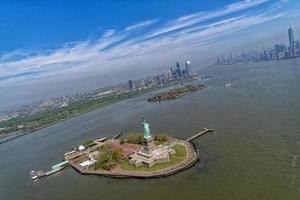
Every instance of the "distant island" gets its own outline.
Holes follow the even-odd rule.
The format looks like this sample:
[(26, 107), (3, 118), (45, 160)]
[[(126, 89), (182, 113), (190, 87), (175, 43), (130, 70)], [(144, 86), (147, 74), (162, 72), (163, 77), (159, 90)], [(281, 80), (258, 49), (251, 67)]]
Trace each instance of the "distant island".
[(148, 102), (157, 102), (169, 100), (173, 100), (185, 95), (191, 92), (194, 92), (205, 88), (207, 86), (203, 84), (195, 84), (197, 85), (192, 85), (182, 86), (176, 89), (172, 89), (168, 91), (157, 94), (154, 95), (147, 99)]
[(67, 96), (47, 99), (29, 106), (23, 106), (18, 110), (16, 111), (0, 113), (0, 144), (22, 136), (45, 127), (52, 125), (56, 123), (91, 111), (120, 101), (138, 96), (148, 92), (171, 86), (199, 80), (200, 78), (197, 73), (190, 73), (190, 63), (189, 61), (185, 63), (185, 68), (181, 69), (179, 64), (177, 61), (175, 70), (171, 68), (167, 71), (159, 75), (152, 76), (148, 76), (143, 79), (135, 80), (129, 80), (128, 83), (119, 84), (104, 88), (84, 92), (76, 93)]

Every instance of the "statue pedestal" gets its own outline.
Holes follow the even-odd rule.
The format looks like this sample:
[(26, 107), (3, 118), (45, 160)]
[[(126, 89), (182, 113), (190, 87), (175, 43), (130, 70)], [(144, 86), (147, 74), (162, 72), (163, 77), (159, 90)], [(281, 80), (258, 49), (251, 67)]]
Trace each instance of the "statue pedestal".
[(167, 148), (162, 148), (158, 149), (155, 145), (153, 138), (151, 136), (150, 131), (149, 124), (144, 121), (143, 125), (144, 127), (144, 140), (142, 148), (137, 152), (131, 155), (130, 156), (130, 163), (133, 164), (137, 167), (139, 167), (144, 165), (148, 167), (152, 167), (155, 163), (163, 162), (167, 162), (170, 160), (169, 153), (169, 149)]
[(155, 144), (152, 138), (153, 137), (148, 137), (150, 138), (145, 139), (147, 138), (144, 138), (144, 143), (142, 149), (137, 153), (140, 155), (147, 158), (151, 158), (153, 155), (152, 156), (153, 151), (155, 148)]

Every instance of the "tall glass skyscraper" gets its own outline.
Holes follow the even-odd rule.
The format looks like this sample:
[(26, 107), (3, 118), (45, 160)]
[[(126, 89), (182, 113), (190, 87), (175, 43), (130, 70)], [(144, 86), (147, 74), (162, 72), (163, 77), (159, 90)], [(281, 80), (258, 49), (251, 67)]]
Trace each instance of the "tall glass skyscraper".
[(130, 90), (134, 89), (134, 84), (132, 80), (130, 80), (128, 81), (129, 89)]
[(189, 64), (190, 66), (190, 61), (186, 61), (185, 66), (185, 72), (188, 78), (189, 74), (190, 76)]
[(289, 44), (289, 50), (292, 56), (294, 55), (294, 32), (292, 27), (290, 25), (290, 28), (288, 30)]

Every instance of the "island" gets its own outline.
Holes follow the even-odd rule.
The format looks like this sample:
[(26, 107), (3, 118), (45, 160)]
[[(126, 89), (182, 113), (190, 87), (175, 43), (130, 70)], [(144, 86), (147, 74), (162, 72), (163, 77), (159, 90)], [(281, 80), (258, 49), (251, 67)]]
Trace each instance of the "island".
[(172, 89), (165, 92), (159, 93), (154, 95), (147, 99), (148, 102), (158, 102), (168, 100), (173, 100), (183, 96), (191, 92), (194, 92), (205, 88), (206, 86), (203, 84), (197, 84), (195, 85), (189, 85), (180, 87), (176, 89)]
[[(111, 139), (104, 138), (100, 138), (92, 141), (88, 141), (81, 145), (77, 148), (72, 150), (64, 155), (66, 161), (75, 169), (82, 174), (87, 175), (100, 175), (118, 178), (130, 177), (137, 178), (151, 178), (168, 176), (174, 174), (191, 167), (198, 161), (198, 157), (197, 152), (190, 140), (191, 138), (187, 140), (172, 137), (166, 134), (157, 134), (153, 136), (151, 135), (150, 124), (143, 120), (142, 125), (143, 125), (144, 133), (129, 134), (118, 138), (119, 135)], [(207, 128), (204, 132), (211, 132)], [(192, 137), (198, 137), (196, 135)]]
[(198, 79), (195, 77), (190, 77), (188, 78), (175, 80), (171, 79), (162, 84), (158, 82), (146, 86), (140, 85), (139, 87), (128, 89), (125, 84), (110, 86), (111, 87), (97, 89), (81, 93), (74, 93), (74, 94), (61, 97), (46, 99), (31, 105), (23, 106), (19, 110), (6, 113), (0, 113), (0, 144), (8, 142), (15, 139), (26, 135), (59, 122), (69, 119), (94, 110), (103, 107), (128, 99), (132, 98), (167, 87), (171, 87), (175, 85), (182, 84)]

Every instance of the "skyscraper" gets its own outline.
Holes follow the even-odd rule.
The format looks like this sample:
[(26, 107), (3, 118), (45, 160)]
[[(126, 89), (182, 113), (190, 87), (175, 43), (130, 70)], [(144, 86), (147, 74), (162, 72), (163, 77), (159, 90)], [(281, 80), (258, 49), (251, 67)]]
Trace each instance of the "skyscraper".
[(161, 79), (160, 75), (156, 75), (155, 78), (156, 84), (161, 84)]
[(295, 51), (299, 57), (300, 49), (300, 44), (299, 40), (296, 40), (295, 43)]
[(132, 80), (130, 80), (128, 81), (129, 89), (130, 90), (134, 89), (134, 85)]
[(182, 72), (180, 68), (179, 62), (177, 62), (176, 67), (177, 65), (176, 72), (177, 78), (182, 78)]
[(289, 49), (291, 56), (294, 56), (294, 32), (292, 27), (290, 26), (288, 30), (289, 45)]
[(185, 66), (185, 73), (188, 78), (190, 74), (190, 68), (189, 70), (190, 62), (191, 61), (186, 61)]
[(172, 66), (170, 69), (171, 75), (171, 76), (173, 79), (177, 79), (177, 77), (176, 70), (173, 70)]

